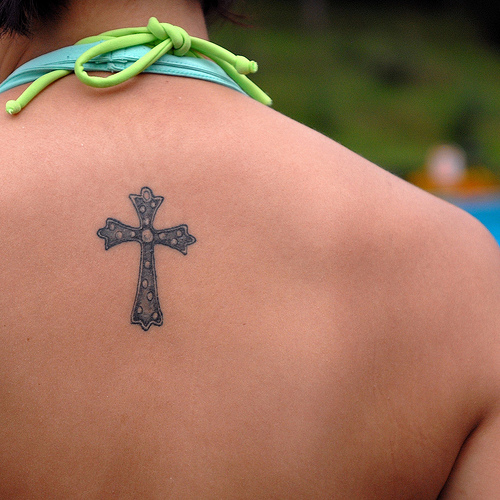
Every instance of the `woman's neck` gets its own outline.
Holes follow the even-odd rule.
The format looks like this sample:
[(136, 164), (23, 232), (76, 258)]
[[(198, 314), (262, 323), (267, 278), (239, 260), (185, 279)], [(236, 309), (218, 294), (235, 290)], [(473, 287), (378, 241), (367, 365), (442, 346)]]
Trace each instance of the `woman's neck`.
[(208, 35), (201, 7), (197, 0), (154, 0), (150, 1), (112, 0), (101, 1), (91, 0), (74, 0), (69, 2), (68, 7), (62, 11), (58, 20), (41, 24), (34, 28), (32, 37), (28, 38), (20, 36), (5, 36), (0, 39), (0, 82), (22, 64), (38, 56), (65, 46), (71, 45), (83, 38), (113, 29), (125, 27), (145, 26), (151, 16), (155, 16), (162, 22), (166, 22), (183, 27), (190, 35), (206, 39)]

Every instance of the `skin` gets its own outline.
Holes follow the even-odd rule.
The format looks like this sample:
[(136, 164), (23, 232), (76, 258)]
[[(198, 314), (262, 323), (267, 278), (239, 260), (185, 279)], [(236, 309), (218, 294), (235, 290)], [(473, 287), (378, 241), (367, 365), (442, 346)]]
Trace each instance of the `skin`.
[[(500, 489), (500, 252), (491, 235), (470, 215), (407, 184), (323, 136), (226, 87), (191, 79), (142, 75), (116, 89), (88, 89), (70, 75), (47, 89), (16, 117), (0, 114), (0, 242), (2, 289), (0, 296), (0, 498), (164, 499), (169, 498), (347, 498), (499, 498)], [(1, 71), (4, 77), (26, 59), (94, 33), (122, 26), (144, 25), (151, 15), (185, 27), (195, 36), (207, 36), (201, 12), (196, 2), (97, 2), (81, 0), (54, 26), (39, 29), (30, 43), (18, 38), (0, 42)], [(139, 222), (128, 196), (145, 186), (165, 199), (154, 221), (159, 229), (186, 223), (197, 240), (186, 256), (166, 247), (156, 247), (156, 269), (165, 325), (145, 331), (129, 322), (139, 269), (139, 246), (130, 242), (106, 251), (96, 232), (110, 216), (134, 227)], [(21, 87), (2, 94), (2, 102), (18, 97)]]

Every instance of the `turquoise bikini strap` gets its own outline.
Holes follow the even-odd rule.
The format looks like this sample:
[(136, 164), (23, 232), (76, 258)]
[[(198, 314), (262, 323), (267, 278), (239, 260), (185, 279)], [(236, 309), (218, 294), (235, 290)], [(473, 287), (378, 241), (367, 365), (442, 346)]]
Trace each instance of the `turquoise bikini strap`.
[[(272, 105), (272, 100), (261, 89), (248, 79), (245, 75), (257, 72), (258, 68), (257, 63), (242, 56), (237, 56), (217, 45), (202, 39), (189, 36), (186, 31), (179, 27), (166, 23), (161, 23), (153, 16), (149, 21), (147, 27), (117, 29), (80, 40), (75, 45), (101, 42), (87, 50), (76, 60), (74, 72), (81, 82), (92, 87), (105, 88), (120, 84), (139, 74), (167, 53), (172, 53), (177, 56), (207, 57), (219, 65), (240, 87), (246, 93), (263, 104)], [(83, 65), (97, 56), (121, 49), (138, 45), (145, 45), (150, 47), (150, 51), (125, 69), (106, 77), (89, 76)], [(8, 101), (6, 105), (7, 112), (12, 115), (20, 112), (32, 99), (53, 82), (71, 73), (67, 70), (55, 70), (35, 80), (22, 94), (17, 100)]]

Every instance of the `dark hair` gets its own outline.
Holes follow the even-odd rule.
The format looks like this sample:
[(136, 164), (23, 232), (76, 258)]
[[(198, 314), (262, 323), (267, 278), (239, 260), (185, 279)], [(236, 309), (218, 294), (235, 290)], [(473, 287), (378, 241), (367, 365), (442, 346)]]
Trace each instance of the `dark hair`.
[(202, 0), (201, 4), (206, 18), (210, 18), (212, 16), (220, 16), (226, 19), (232, 19), (231, 7), (235, 2), (235, 0)]
[(32, 27), (32, 23), (36, 20), (47, 20), (55, 17), (57, 12), (63, 7), (66, 1), (62, 0), (52, 0), (48, 1), (42, 0), (0, 0), (0, 33), (9, 33), (27, 35)]
[[(57, 19), (58, 13), (67, 6), (68, 0), (0, 0), (0, 35), (5, 33), (14, 34), (29, 35), (35, 21), (47, 21)], [(201, 0), (203, 11), (208, 21), (214, 20), (215, 18), (220, 17), (227, 19), (232, 19), (230, 8), (234, 3), (235, 0)]]

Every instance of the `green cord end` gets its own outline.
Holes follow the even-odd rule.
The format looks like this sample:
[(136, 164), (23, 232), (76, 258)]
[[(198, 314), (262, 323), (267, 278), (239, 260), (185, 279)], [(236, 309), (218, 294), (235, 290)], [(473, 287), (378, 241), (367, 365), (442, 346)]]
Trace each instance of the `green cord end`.
[(236, 70), (239, 74), (246, 75), (252, 73), (256, 73), (258, 70), (258, 64), (254, 61), (249, 61), (246, 57), (242, 56), (236, 56), (234, 62), (234, 66)]
[(263, 99), (262, 103), (266, 105), (267, 106), (272, 106), (273, 104), (273, 99), (266, 95), (266, 99)]
[(6, 104), (6, 109), (7, 113), (11, 115), (15, 115), (19, 113), (22, 109), (22, 107), (17, 100), (9, 100)]

